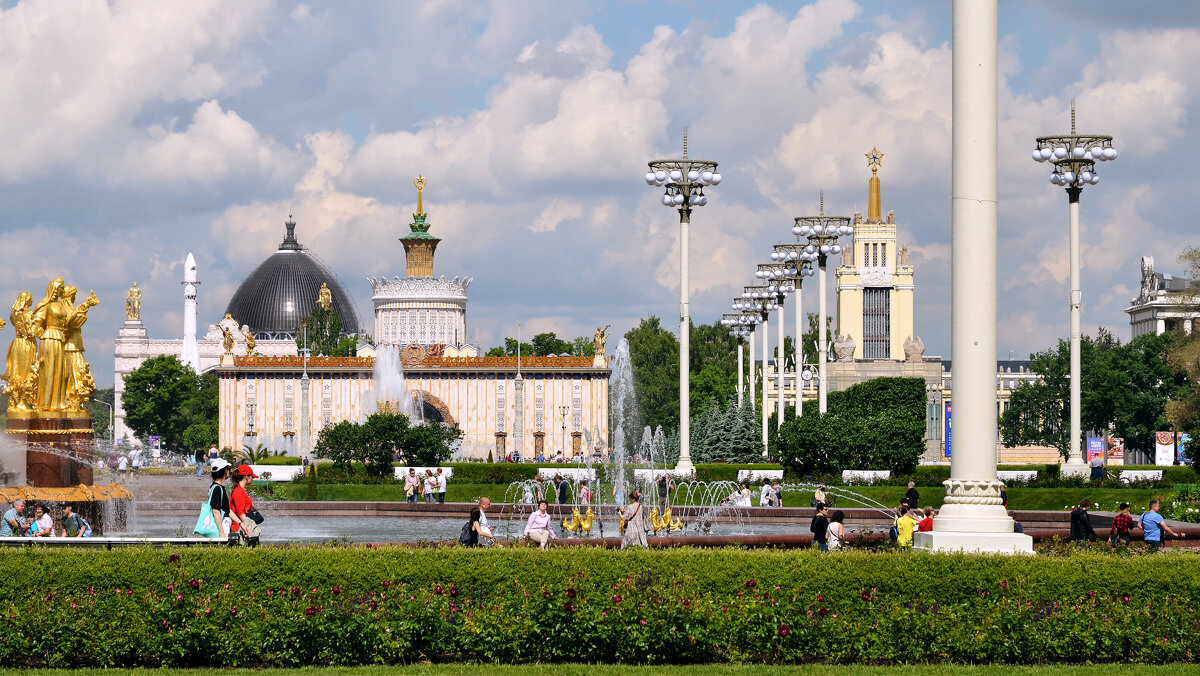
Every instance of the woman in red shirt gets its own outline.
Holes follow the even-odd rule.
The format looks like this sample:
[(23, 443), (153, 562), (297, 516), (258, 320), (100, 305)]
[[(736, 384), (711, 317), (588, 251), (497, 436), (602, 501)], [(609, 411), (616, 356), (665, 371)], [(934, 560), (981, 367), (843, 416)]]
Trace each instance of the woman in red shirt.
[(923, 512), (924, 517), (918, 524), (918, 532), (925, 532), (932, 531), (933, 523), (933, 517), (935, 513), (934, 509), (931, 507), (926, 507)]
[(258, 477), (250, 466), (243, 464), (238, 467), (235, 476), (236, 484), (231, 493), (230, 502), (230, 536), (231, 544), (236, 541), (241, 544), (257, 545), (259, 533), (257, 526), (247, 514), (253, 507), (252, 501), (246, 489), (253, 479)]

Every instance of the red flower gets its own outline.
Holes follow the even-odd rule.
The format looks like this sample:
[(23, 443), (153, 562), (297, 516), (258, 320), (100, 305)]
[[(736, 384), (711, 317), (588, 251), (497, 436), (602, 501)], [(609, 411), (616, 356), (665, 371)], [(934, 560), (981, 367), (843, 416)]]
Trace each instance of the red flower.
[(790, 633), (790, 627), (786, 624), (781, 623), (778, 627), (778, 634), (782, 637), (787, 637)]
[(869, 591), (865, 591), (861, 594), (861, 598), (865, 601), (869, 601), (873, 598), (872, 597), (871, 593)]
[(623, 601), (623, 597), (619, 595), (613, 595), (611, 600), (615, 603), (619, 603)]
[(179, 554), (171, 554), (169, 557), (169, 561), (170, 563), (174, 563), (178, 562), (181, 558)]
[(566, 593), (567, 597), (572, 599), (576, 597), (577, 591), (573, 588), (567, 588)]
[(817, 602), (824, 602), (826, 597), (822, 596), (824, 595), (818, 594), (816, 598)]
[(333, 594), (340, 594), (341, 591), (339, 586), (333, 586), (331, 590)]
[(746, 581), (745, 586), (748, 588), (753, 588), (757, 586), (757, 581), (753, 579), (749, 579), (751, 580)]
[(201, 580), (195, 579), (191, 579), (189, 583), (192, 588), (195, 589), (199, 589), (201, 584)]
[(825, 617), (829, 614), (829, 610), (827, 608), (821, 607), (817, 612), (820, 617)]

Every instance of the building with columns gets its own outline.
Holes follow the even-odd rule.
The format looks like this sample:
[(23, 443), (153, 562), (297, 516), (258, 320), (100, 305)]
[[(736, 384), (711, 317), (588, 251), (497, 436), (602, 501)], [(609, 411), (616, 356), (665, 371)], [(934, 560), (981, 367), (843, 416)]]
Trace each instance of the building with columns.
[(1200, 282), (1173, 275), (1155, 271), (1153, 257), (1144, 255), (1141, 259), (1141, 282), (1139, 294), (1125, 311), (1130, 316), (1131, 338), (1149, 334), (1159, 335), (1178, 329), (1189, 335), (1200, 323)]
[(848, 336), (855, 341), (854, 359), (879, 360), (904, 360), (904, 342), (914, 335), (914, 268), (909, 262), (907, 248), (898, 245), (894, 210), (882, 217), (881, 188), (877, 173), (884, 155), (874, 149), (867, 155), (872, 173), (869, 183), (868, 211), (865, 220), (860, 212), (855, 214), (853, 239), (836, 271), (837, 285), (837, 334)]

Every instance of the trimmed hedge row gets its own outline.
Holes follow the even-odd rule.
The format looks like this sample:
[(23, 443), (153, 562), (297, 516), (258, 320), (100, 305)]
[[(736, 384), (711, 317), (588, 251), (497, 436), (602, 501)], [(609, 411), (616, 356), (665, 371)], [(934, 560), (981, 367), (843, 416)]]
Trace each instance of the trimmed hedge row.
[(259, 465), (297, 466), (301, 464), (301, 460), (299, 457), (291, 456), (270, 456), (255, 462), (254, 464)]
[(506, 549), (502, 550), (304, 547), (257, 549), (129, 549), (102, 553), (36, 548), (4, 552), (6, 576), (0, 576), (0, 664), (7, 666), (246, 666), (405, 663), (416, 661), (687, 663), (716, 662), (996, 662), (1007, 663), (1188, 661), (1200, 652), (1200, 580), (1191, 554), (1134, 557), (1122, 561), (1115, 576), (1112, 556), (1070, 553), (1062, 558), (937, 556), (904, 553), (714, 550), (631, 551)]

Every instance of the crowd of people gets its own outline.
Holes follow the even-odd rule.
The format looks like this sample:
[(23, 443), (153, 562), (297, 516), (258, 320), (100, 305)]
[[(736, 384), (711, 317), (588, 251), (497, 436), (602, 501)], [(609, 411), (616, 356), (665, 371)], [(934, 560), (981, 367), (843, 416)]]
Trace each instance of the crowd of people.
[(416, 468), (410, 467), (404, 481), (406, 499), (407, 503), (418, 503), (423, 502), (427, 504), (438, 503), (444, 503), (447, 487), (447, 477), (440, 466), (437, 470), (425, 469), (423, 475), (418, 474)]
[(0, 537), (90, 537), (94, 534), (91, 524), (81, 515), (75, 512), (74, 507), (71, 503), (65, 502), (60, 505), (60, 517), (56, 520), (50, 513), (50, 505), (38, 503), (33, 506), (33, 515), (26, 514), (27, 507), (25, 499), (17, 499), (3, 515), (0, 525)]
[[(1142, 539), (1150, 552), (1158, 552), (1166, 536), (1183, 539), (1187, 533), (1173, 531), (1159, 512), (1162, 504), (1157, 498), (1150, 501), (1147, 510), (1134, 521), (1129, 503), (1123, 502), (1119, 504), (1119, 513), (1114, 516), (1110, 526), (1108, 544), (1114, 549), (1128, 547), (1132, 541), (1132, 532), (1135, 522), (1142, 531)], [(1080, 546), (1099, 539), (1091, 523), (1089, 512), (1091, 501), (1085, 497), (1071, 513), (1069, 539)]]

